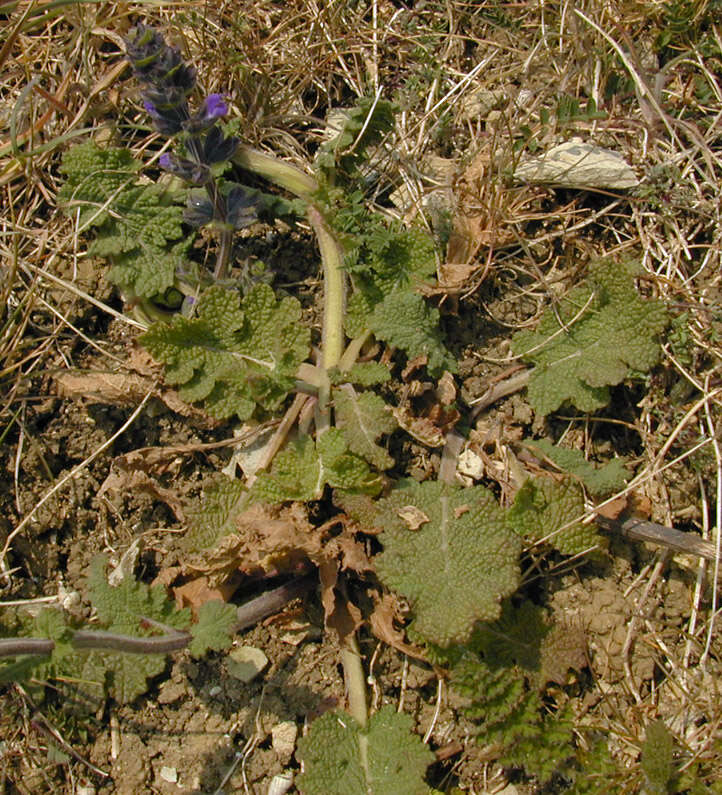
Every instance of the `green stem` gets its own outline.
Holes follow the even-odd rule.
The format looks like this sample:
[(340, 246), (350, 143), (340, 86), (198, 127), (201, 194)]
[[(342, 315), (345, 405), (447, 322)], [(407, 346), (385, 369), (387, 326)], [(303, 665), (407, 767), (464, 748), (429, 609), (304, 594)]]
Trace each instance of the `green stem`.
[(308, 218), (317, 236), (323, 265), (324, 277), (324, 305), (322, 339), (322, 367), (327, 370), (337, 366), (343, 353), (344, 341), (343, 323), (345, 307), (345, 274), (343, 270), (342, 252), (320, 211), (313, 204), (308, 207)]
[(368, 717), (368, 711), (366, 698), (365, 675), (361, 661), (361, 657), (355, 635), (352, 633), (346, 637), (344, 647), (341, 652), (341, 658), (344, 671), (344, 679), (348, 694), (349, 712), (358, 722), (362, 727), (366, 725)]
[(340, 371), (344, 373), (348, 372), (355, 363), (359, 355), (361, 350), (367, 341), (371, 336), (371, 331), (367, 329), (363, 331), (360, 335), (351, 340), (343, 354), (338, 364)]
[(220, 280), (226, 279), (232, 246), (233, 230), (224, 227), (220, 232), (216, 266), (214, 273), (215, 280)]
[(241, 145), (234, 156), (233, 161), (246, 170), (256, 173), (277, 185), (302, 198), (307, 198), (318, 190), (318, 185), (315, 179), (295, 167), (276, 158), (249, 147)]

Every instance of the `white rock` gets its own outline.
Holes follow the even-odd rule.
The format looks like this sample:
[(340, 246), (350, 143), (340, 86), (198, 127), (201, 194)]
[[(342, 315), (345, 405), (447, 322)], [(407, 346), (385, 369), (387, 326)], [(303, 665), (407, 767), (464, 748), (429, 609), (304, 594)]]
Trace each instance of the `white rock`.
[(283, 764), (289, 761), (294, 752), (298, 733), (298, 728), (295, 722), (289, 721), (284, 721), (273, 727), (271, 731), (272, 739), (272, 748), (279, 756)]
[(468, 448), (459, 455), (458, 460), (457, 470), (460, 474), (468, 476), (476, 480), (480, 480), (484, 476), (485, 470), (485, 466), (482, 458), (475, 452)]
[(177, 783), (178, 779), (178, 775), (176, 767), (163, 766), (160, 771), (159, 775), (161, 779), (169, 783)]
[(267, 795), (285, 795), (290, 789), (293, 784), (294, 776), (292, 771), (285, 771), (284, 773), (275, 775), (270, 783), (267, 791)]
[(586, 188), (625, 189), (634, 187), (640, 183), (633, 170), (619, 153), (583, 141), (577, 137), (550, 149), (543, 156), (527, 159), (516, 168), (514, 175), (516, 181), (537, 184), (548, 184), (566, 188), (581, 189)]

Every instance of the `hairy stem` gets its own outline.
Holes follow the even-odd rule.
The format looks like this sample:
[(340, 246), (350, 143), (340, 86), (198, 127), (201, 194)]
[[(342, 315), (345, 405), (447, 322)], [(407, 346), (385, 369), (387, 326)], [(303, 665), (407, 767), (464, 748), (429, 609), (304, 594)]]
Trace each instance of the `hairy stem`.
[(232, 247), (233, 230), (224, 227), (220, 230), (216, 266), (214, 272), (215, 279), (222, 280), (226, 278), (229, 264)]
[(312, 204), (308, 210), (308, 218), (317, 236), (323, 265), (324, 285), (324, 309), (322, 339), (322, 366), (327, 370), (338, 365), (343, 353), (344, 341), (343, 323), (345, 307), (345, 274), (343, 270), (343, 257), (340, 247), (319, 210)]
[(232, 160), (242, 168), (255, 173), (271, 182), (301, 198), (307, 198), (318, 190), (318, 184), (314, 178), (306, 174), (299, 169), (285, 162), (247, 146), (241, 145), (237, 150)]
[[(162, 635), (146, 637), (133, 636), (98, 630), (78, 630), (72, 635), (71, 643), (75, 649), (110, 651), (139, 654), (165, 654), (184, 649), (192, 639), (191, 632), (177, 631), (169, 627), (170, 631)], [(293, 580), (261, 594), (238, 608), (232, 632), (242, 631), (281, 609), (289, 602), (309, 590), (317, 580), (315, 574)], [(55, 648), (55, 640), (43, 638), (2, 638), (0, 642), (0, 658), (29, 655), (34, 656), (49, 656)], [(149, 624), (158, 625), (158, 623), (145, 619)]]
[(361, 726), (365, 726), (368, 718), (368, 711), (366, 697), (365, 677), (360, 654), (355, 634), (349, 634), (345, 640), (344, 647), (341, 652), (341, 657), (344, 673), (344, 678), (348, 694), (349, 712), (358, 722)]

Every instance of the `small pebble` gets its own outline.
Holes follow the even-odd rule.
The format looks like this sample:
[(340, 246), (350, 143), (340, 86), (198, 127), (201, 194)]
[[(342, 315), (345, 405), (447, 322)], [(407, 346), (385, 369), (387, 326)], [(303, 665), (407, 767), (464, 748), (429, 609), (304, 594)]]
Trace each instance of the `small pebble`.
[(160, 778), (169, 783), (177, 783), (178, 779), (178, 774), (176, 768), (167, 766), (163, 766), (160, 771)]
[(254, 647), (246, 646), (242, 646), (234, 649), (230, 652), (225, 662), (228, 673), (235, 678), (245, 683), (249, 683), (263, 672), (269, 663), (269, 660), (262, 650)]
[(271, 731), (272, 739), (272, 748), (278, 755), (283, 765), (290, 760), (295, 748), (298, 732), (298, 728), (295, 722), (289, 721), (284, 721), (273, 727)]

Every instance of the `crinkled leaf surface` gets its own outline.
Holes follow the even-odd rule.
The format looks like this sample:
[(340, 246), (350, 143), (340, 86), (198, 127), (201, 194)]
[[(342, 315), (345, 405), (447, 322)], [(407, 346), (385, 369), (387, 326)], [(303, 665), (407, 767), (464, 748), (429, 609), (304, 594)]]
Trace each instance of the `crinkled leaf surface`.
[(456, 373), (456, 363), (444, 345), (438, 327), (440, 311), (428, 305), (424, 298), (411, 290), (398, 288), (387, 295), (374, 308), (369, 317), (369, 327), (378, 338), (404, 351), (410, 359), (422, 356), (428, 356), (427, 369), (432, 376), (440, 376), (445, 370)]
[(81, 230), (89, 225), (100, 226), (110, 219), (110, 213), (114, 208), (114, 202), (120, 194), (134, 184), (140, 164), (127, 149), (119, 148), (100, 149), (94, 142), (90, 141), (69, 148), (63, 155), (60, 171), (66, 179), (58, 194), (58, 203), (64, 206), (69, 214), (79, 213), (78, 224)]
[(24, 655), (12, 662), (0, 661), (0, 682), (24, 681), (32, 677), (39, 679), (47, 679), (62, 675), (71, 675), (77, 672), (81, 656), (71, 645), (72, 630), (66, 622), (63, 611), (51, 608), (44, 608), (34, 618), (23, 634), (28, 637), (36, 637), (52, 639), (56, 644), (52, 652), (48, 657)]
[(329, 376), (332, 384), (337, 384), (348, 383), (361, 386), (370, 386), (387, 382), (391, 377), (388, 367), (380, 362), (371, 361), (369, 362), (362, 362), (354, 364), (349, 370), (342, 372), (337, 369), (329, 370)]
[(558, 483), (550, 478), (528, 479), (517, 493), (513, 504), (508, 511), (508, 520), (516, 532), (536, 540), (545, 539), (563, 554), (574, 555), (605, 544), (605, 539), (599, 535), (591, 524), (584, 524), (579, 520), (585, 513), (583, 492), (579, 484), (571, 477)]
[(582, 451), (564, 448), (554, 445), (548, 438), (525, 442), (531, 447), (550, 459), (562, 470), (579, 478), (591, 494), (597, 496), (603, 496), (623, 488), (626, 481), (629, 476), (629, 471), (625, 468), (623, 459), (616, 458), (601, 466), (596, 466), (585, 459)]
[(451, 671), (451, 686), (472, 702), (465, 712), (469, 717), (479, 722), (479, 741), (486, 746), (496, 746), (502, 764), (523, 768), (541, 782), (549, 781), (556, 772), (567, 773), (569, 764), (575, 756), (572, 710), (569, 704), (553, 714), (546, 708), (538, 692), (527, 688), (525, 677), (517, 667), (496, 667), (477, 655), (467, 651)]
[(112, 586), (108, 583), (105, 572), (106, 560), (105, 555), (98, 555), (92, 561), (88, 578), (88, 587), (90, 599), (104, 628), (112, 632), (140, 636), (144, 634), (139, 628), (140, 619), (145, 617), (179, 629), (187, 629), (190, 623), (190, 610), (178, 610), (167, 597), (164, 586), (149, 586), (130, 577), (123, 578), (117, 586)]
[[(105, 573), (106, 559), (100, 554), (92, 562), (88, 579), (88, 587), (91, 601), (104, 628), (114, 633), (138, 636), (152, 634), (140, 626), (141, 619), (145, 617), (178, 629), (187, 629), (190, 623), (190, 613), (188, 609), (178, 610), (167, 598), (163, 586), (150, 587), (127, 576), (116, 586), (111, 586), (107, 581)], [(139, 655), (115, 651), (111, 652), (92, 652), (88, 655), (83, 670), (83, 675), (88, 681), (106, 683), (109, 692), (119, 703), (128, 703), (147, 690), (147, 679), (164, 671), (166, 654)]]
[(244, 484), (240, 481), (223, 476), (217, 479), (205, 493), (200, 503), (189, 515), (189, 528), (184, 541), (184, 546), (192, 551), (213, 547), (220, 539), (234, 531), (236, 517), (242, 513), (248, 502), (248, 492)]
[(369, 392), (358, 394), (349, 383), (333, 390), (336, 426), (341, 428), (352, 452), (362, 457), (378, 469), (387, 469), (394, 465), (394, 461), (385, 449), (375, 442), (381, 435), (393, 432), (397, 426), (396, 421), (384, 401), (376, 394)]
[(414, 614), (414, 630), (427, 640), (442, 646), (464, 642), (469, 636), (476, 620), (492, 621), (500, 617), (500, 600), (515, 591), (519, 583), (519, 557), (522, 539), (509, 528), (504, 513), (491, 493), (481, 486), (463, 489), (436, 482), (406, 481), (388, 497), (377, 502), (375, 524), (384, 530), (379, 537), (385, 551), (376, 558), (377, 574), (385, 585), (408, 599)]
[(647, 372), (659, 359), (661, 350), (658, 338), (668, 323), (667, 313), (662, 301), (641, 299), (635, 288), (633, 278), (635, 270), (633, 265), (602, 261), (590, 272), (590, 285), (574, 289), (553, 308), (547, 310), (535, 332), (523, 331), (516, 334), (512, 342), (514, 352), (535, 364), (528, 386), (528, 398), (535, 411), (546, 416), (568, 401), (582, 411), (593, 411), (605, 406), (609, 399), (609, 386), (620, 383), (632, 370)]
[(199, 302), (197, 317), (190, 319), (180, 315), (175, 316), (170, 324), (156, 323), (140, 338), (143, 344), (155, 358), (166, 364), (166, 382), (178, 386), (180, 397), (190, 402), (201, 401), (212, 416), (222, 419), (236, 414), (242, 420), (250, 418), (257, 406), (267, 411), (275, 411), (294, 387), (296, 369), (309, 355), (310, 333), (300, 322), (300, 304), (293, 297), (277, 300), (268, 284), (256, 285), (240, 302), (238, 293), (215, 286), (205, 292)]
[(202, 658), (209, 650), (218, 651), (228, 648), (232, 643), (232, 628), (236, 619), (236, 608), (219, 600), (214, 600), (202, 604), (198, 611), (198, 621), (191, 626), (192, 639), (188, 647), (191, 655), (196, 658)]
[(375, 494), (381, 486), (380, 480), (370, 469), (367, 462), (349, 451), (349, 446), (341, 430), (332, 427), (321, 435), (315, 445), (311, 438), (305, 436), (297, 439), (276, 455), (270, 472), (260, 474), (251, 491), (252, 496), (267, 503), (274, 503), (289, 500), (307, 501), (320, 498), (325, 484), (350, 491), (358, 491)]
[(174, 203), (165, 189), (156, 183), (139, 184), (137, 177), (141, 164), (125, 149), (101, 149), (91, 141), (70, 148), (64, 155), (60, 171), (66, 175), (66, 181), (59, 192), (59, 202), (68, 214), (77, 218), (79, 231), (94, 226), (98, 235), (88, 251), (99, 256), (117, 258), (108, 276), (122, 287), (133, 289), (137, 295), (148, 297), (161, 293), (172, 285), (177, 268), (182, 265), (192, 240), (183, 231), (182, 205)]
[(362, 729), (354, 718), (344, 712), (326, 713), (312, 723), (310, 732), (298, 741), (298, 754), (304, 765), (304, 772), (298, 777), (297, 784), (300, 792), (306, 795), (420, 795), (429, 791), (423, 779), (426, 769), (434, 760), (433, 754), (412, 731), (413, 721), (410, 716), (396, 712), (392, 706), (386, 705), (370, 718), (366, 728)]

